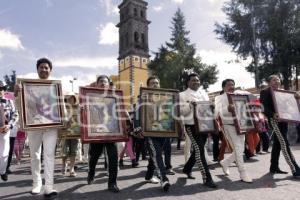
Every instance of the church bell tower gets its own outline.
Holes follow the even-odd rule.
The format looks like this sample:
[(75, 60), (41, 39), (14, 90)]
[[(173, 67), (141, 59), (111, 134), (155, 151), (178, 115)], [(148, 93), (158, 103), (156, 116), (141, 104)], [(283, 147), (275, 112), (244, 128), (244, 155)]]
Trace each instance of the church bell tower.
[(151, 22), (147, 20), (147, 8), (148, 2), (141, 0), (124, 0), (119, 6), (120, 18), (120, 22), (116, 25), (119, 29), (119, 58), (118, 56), (119, 64), (119, 88), (123, 90), (124, 96), (124, 100), (127, 108), (131, 107), (136, 102), (140, 87), (142, 86), (146, 87), (146, 81), (148, 77), (148, 70), (147, 65), (149, 61), (148, 32), (148, 26)]

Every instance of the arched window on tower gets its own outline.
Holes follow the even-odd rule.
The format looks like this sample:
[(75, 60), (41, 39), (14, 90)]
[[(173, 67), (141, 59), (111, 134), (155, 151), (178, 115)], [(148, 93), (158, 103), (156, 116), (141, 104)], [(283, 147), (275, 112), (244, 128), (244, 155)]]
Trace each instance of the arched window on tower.
[(138, 32), (134, 32), (134, 41), (135, 43), (139, 43), (139, 36)]
[(127, 32), (125, 35), (125, 47), (128, 47), (129, 43), (129, 37)]
[(145, 34), (143, 32), (141, 35), (141, 41), (144, 46), (145, 44)]
[(143, 10), (141, 10), (140, 13), (141, 18), (144, 18), (145, 16), (145, 14)]
[(137, 8), (134, 8), (134, 16), (137, 17), (138, 16), (138, 12)]

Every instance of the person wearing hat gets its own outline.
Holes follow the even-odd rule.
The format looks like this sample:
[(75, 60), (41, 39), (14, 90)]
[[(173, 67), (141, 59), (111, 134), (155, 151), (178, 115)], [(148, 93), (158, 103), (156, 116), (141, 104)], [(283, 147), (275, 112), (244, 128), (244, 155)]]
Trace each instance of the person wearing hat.
[[(33, 181), (33, 187), (31, 191), (31, 195), (36, 195), (40, 193), (42, 189), (41, 164), (41, 153), (42, 145), (43, 143), (44, 159), (44, 175), (45, 179), (44, 196), (47, 198), (52, 198), (58, 195), (57, 191), (53, 189), (54, 181), (54, 176), (55, 154), (55, 150), (57, 139), (57, 132), (58, 132), (57, 128), (44, 128), (46, 129), (32, 130), (27, 130), (30, 151), (31, 163), (31, 169)], [(52, 71), (52, 63), (49, 59), (45, 58), (38, 59), (36, 64), (37, 72), (39, 79), (44, 80), (48, 80)], [(21, 89), (21, 85), (17, 84), (15, 87), (15, 96), (17, 97)]]
[[(260, 139), (260, 140), (256, 147), (256, 153), (259, 154), (265, 154), (270, 152), (268, 151), (269, 145), (269, 139), (268, 128), (267, 120), (265, 116), (262, 112), (262, 104), (261, 104), (259, 99), (258, 99), (254, 101), (253, 106), (254, 106), (253, 113), (254, 117), (257, 118), (256, 127), (258, 131)], [(261, 149), (261, 144), (262, 146), (262, 152)]]
[(10, 147), (10, 133), (13, 128), (18, 120), (18, 115), (16, 111), (13, 103), (12, 100), (9, 100), (4, 97), (4, 92), (6, 91), (7, 87), (1, 80), (0, 82), (0, 172), (1, 178), (3, 181), (7, 181), (8, 177), (6, 172), (9, 153)]
[[(256, 155), (256, 148), (260, 141), (259, 133), (256, 129), (254, 130), (250, 130), (247, 132), (245, 138), (246, 136), (245, 155), (246, 159), (248, 160), (252, 157)], [(254, 119), (254, 123), (256, 124), (256, 128), (259, 120), (258, 116), (258, 112), (260, 105), (260, 103), (256, 101), (251, 101), (249, 105), (251, 107), (251, 111), (253, 115)]]

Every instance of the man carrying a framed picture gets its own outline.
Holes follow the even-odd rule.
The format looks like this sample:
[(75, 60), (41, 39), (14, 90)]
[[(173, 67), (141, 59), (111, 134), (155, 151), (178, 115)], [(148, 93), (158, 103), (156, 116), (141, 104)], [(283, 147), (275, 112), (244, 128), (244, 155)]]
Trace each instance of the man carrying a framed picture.
[[(267, 80), (269, 87), (265, 89), (260, 92), (260, 100), (264, 107), (264, 114), (267, 116), (270, 126), (274, 133), (273, 141), (273, 145), (271, 153), (271, 164), (269, 169), (271, 174), (286, 174), (289, 172), (282, 171), (279, 167), (279, 159), (281, 149), (287, 163), (291, 169), (292, 173), (295, 178), (300, 178), (300, 169), (291, 151), (289, 143), (287, 139), (288, 126), (287, 122), (278, 122), (278, 113), (276, 113), (272, 97), (271, 89), (275, 90), (279, 89), (281, 85), (281, 81), (277, 75), (270, 75)], [(299, 94), (294, 97), (299, 98)]]
[(198, 74), (193, 73), (188, 76), (187, 81), (187, 89), (179, 94), (180, 102), (180, 113), (183, 118), (187, 135), (191, 141), (193, 151), (190, 156), (183, 169), (183, 173), (185, 173), (189, 179), (195, 179), (191, 174), (193, 166), (196, 162), (199, 166), (201, 174), (203, 179), (204, 185), (210, 188), (215, 188), (218, 186), (214, 182), (211, 176), (207, 163), (205, 156), (204, 148), (207, 138), (207, 134), (199, 134), (197, 130), (195, 125), (194, 112), (194, 103), (201, 101), (209, 101), (208, 95), (205, 91), (200, 89), (200, 79)]
[[(44, 128), (46, 129), (32, 130), (27, 130), (30, 151), (31, 163), (31, 169), (33, 180), (33, 187), (31, 193), (33, 195), (39, 194), (42, 188), (41, 165), (41, 148), (43, 143), (44, 159), (44, 173), (45, 181), (44, 196), (47, 198), (51, 198), (57, 196), (57, 191), (53, 189), (53, 182), (55, 159), (55, 150), (57, 139), (57, 132), (58, 132), (57, 128)], [(49, 59), (45, 58), (40, 58), (42, 59), (37, 60), (36, 66), (37, 68), (37, 72), (39, 79), (46, 80), (49, 78), (52, 71), (52, 63)], [(17, 97), (21, 89), (21, 85), (17, 84), (15, 88), (15, 96)]]
[[(147, 171), (145, 177), (146, 181), (150, 183), (157, 183), (157, 180), (153, 177), (155, 169), (159, 172), (160, 179), (161, 185), (163, 190), (167, 192), (169, 189), (170, 185), (169, 180), (167, 176), (167, 171), (171, 169), (171, 151), (170, 143), (169, 138), (165, 137), (148, 137), (144, 138), (146, 139), (148, 149), (150, 157), (148, 161)], [(147, 79), (147, 87), (150, 88), (160, 88), (160, 82), (157, 76), (152, 76)], [(163, 157), (162, 155), (163, 151), (166, 151), (165, 157), (166, 163), (163, 162)], [(151, 112), (146, 114), (150, 116), (154, 114)], [(152, 110), (150, 105), (148, 105), (149, 110), (148, 111)], [(149, 117), (147, 118), (151, 120), (154, 116), (150, 117)], [(166, 168), (170, 165), (169, 169)]]
[[(89, 185), (93, 183), (94, 182), (95, 170), (98, 160), (100, 156), (104, 152), (105, 148), (108, 156), (108, 169), (109, 175), (108, 186), (108, 190), (112, 192), (116, 193), (120, 191), (117, 185), (118, 163), (118, 153), (117, 144), (114, 142), (108, 142), (104, 143), (90, 143), (89, 154), (89, 169), (88, 174), (87, 181)], [(104, 75), (100, 75), (97, 79), (96, 83), (96, 87), (98, 88), (109, 89), (110, 85), (110, 80), (108, 76)]]
[(234, 80), (230, 79), (225, 79), (222, 83), (223, 94), (215, 97), (215, 112), (216, 118), (220, 117), (222, 122), (224, 133), (226, 139), (229, 143), (232, 148), (233, 152), (230, 156), (222, 160), (220, 163), (221, 166), (225, 175), (229, 175), (229, 167), (232, 162), (236, 161), (241, 180), (247, 183), (252, 183), (252, 179), (247, 175), (246, 169), (244, 165), (243, 154), (245, 143), (245, 134), (238, 134), (235, 126), (232, 113), (234, 112), (234, 105), (229, 104), (227, 93), (234, 93), (235, 85)]

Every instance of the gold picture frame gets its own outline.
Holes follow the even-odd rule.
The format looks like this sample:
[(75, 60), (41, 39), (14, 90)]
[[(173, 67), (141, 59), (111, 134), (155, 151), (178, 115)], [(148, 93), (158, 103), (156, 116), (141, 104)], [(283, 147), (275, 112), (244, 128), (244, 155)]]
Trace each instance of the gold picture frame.
[(61, 81), (57, 80), (28, 79), (24, 79), (18, 78), (17, 83), (21, 85), (21, 89), (18, 100), (19, 101), (20, 109), (19, 108), (20, 116), (21, 128), (24, 130), (30, 130), (50, 128), (61, 128), (65, 126), (64, 121), (65, 114), (64, 111), (64, 105), (61, 86)]
[(179, 92), (178, 90), (158, 88), (152, 88), (140, 87), (140, 94), (140, 119), (143, 131), (143, 136), (156, 137), (178, 137), (179, 128), (178, 124), (179, 114)]

